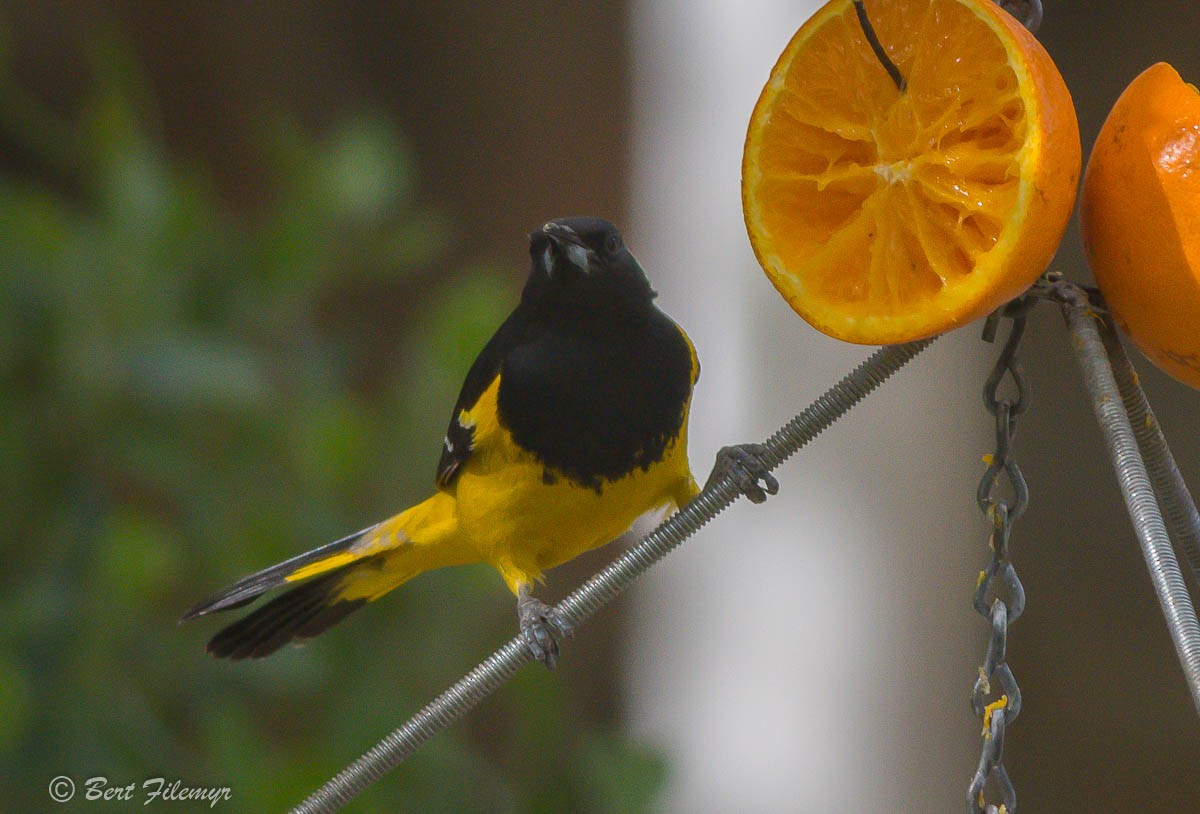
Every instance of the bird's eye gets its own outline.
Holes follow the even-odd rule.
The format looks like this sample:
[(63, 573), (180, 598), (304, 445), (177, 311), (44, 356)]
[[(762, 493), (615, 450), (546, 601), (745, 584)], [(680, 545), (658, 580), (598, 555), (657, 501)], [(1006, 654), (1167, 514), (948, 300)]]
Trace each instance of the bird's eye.
[(622, 247), (621, 236), (613, 231), (606, 236), (604, 246), (606, 253), (611, 255), (619, 252)]

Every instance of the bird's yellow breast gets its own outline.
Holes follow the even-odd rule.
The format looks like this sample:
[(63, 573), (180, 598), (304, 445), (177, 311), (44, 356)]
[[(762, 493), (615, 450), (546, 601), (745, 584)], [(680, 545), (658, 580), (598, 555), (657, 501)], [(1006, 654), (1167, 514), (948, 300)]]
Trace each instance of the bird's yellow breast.
[(540, 463), (533, 454), (519, 447), (500, 424), (496, 402), (500, 383), (498, 377), (462, 419), (473, 427), (473, 450), (451, 490), (456, 499), (459, 543), (474, 547), (481, 559), (499, 569), (514, 594), (520, 584), (538, 580), (543, 571), (608, 542), (625, 532), (641, 514), (668, 504), (682, 505), (698, 492), (687, 461), (687, 416), (685, 408), (678, 435), (665, 451), (661, 460), (644, 470), (640, 467), (622, 478), (604, 482), (598, 490), (571, 481)]

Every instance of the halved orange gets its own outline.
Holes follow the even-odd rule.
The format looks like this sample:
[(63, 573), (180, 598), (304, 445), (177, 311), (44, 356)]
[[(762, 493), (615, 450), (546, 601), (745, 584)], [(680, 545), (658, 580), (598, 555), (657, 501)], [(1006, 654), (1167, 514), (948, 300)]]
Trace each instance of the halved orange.
[(1081, 201), (1081, 230), (1090, 265), (1115, 319), (1144, 354), (1160, 368), (1182, 382), (1200, 389), (1200, 93), (1165, 62), (1147, 68), (1121, 94), (1101, 129), (1088, 162)]
[(972, 321), (1023, 292), (1049, 266), (1073, 207), (1080, 166), (1078, 125), (1070, 94), (1051, 58), (1033, 36), (991, 0), (873, 0), (864, 6), (878, 39), (907, 84), (901, 91), (872, 51), (851, 0), (831, 0), (798, 30), (777, 62), (751, 116), (742, 165), (743, 209), (753, 250), (771, 281), (800, 315), (825, 334), (859, 344), (891, 344), (930, 336)]

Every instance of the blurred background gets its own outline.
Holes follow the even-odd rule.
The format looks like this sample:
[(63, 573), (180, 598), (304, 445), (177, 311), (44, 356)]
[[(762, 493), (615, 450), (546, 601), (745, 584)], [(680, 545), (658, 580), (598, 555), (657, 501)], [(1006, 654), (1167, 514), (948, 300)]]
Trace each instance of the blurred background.
[[(428, 495), (450, 405), (471, 359), (515, 302), (526, 270), (525, 235), (548, 217), (594, 212), (618, 222), (661, 293), (660, 305), (688, 327), (705, 365), (693, 408), (692, 464), (702, 481), (718, 446), (765, 438), (868, 353), (822, 337), (793, 316), (756, 267), (740, 221), (740, 139), (773, 59), (816, 3), (757, 0), (645, 0), (600, 4), (440, 2), (84, 3), (0, 1), (0, 462), (0, 810), (48, 811), (51, 777), (107, 777), (113, 786), (160, 776), (193, 787), (230, 786), (232, 811), (279, 811), (295, 803), (515, 633), (513, 602), (494, 573), (480, 566), (425, 575), (312, 643), (257, 663), (219, 663), (202, 651), (217, 622), (175, 623), (186, 606), (242, 575), (368, 524)], [(349, 806), (357, 812), (646, 812), (959, 811), (979, 753), (978, 725), (967, 704), (988, 631), (969, 603), (989, 531), (973, 500), (993, 430), (978, 393), (998, 349), (980, 341), (978, 324), (943, 338), (854, 413), (778, 471), (783, 492), (763, 507), (737, 505), (582, 631), (553, 675), (533, 667)], [(1005, 761), (1025, 807), (1069, 813), (1116, 806), (1171, 812), (1200, 806), (1200, 730), (1056, 312), (1035, 311), (1022, 356), (1034, 389), (1016, 443), (1033, 498), (1011, 541), (1029, 606), (1010, 634), (1009, 659), (1024, 692), (1024, 712), (1009, 731)], [(1167, 59), (1188, 79), (1200, 78), (1200, 19), (1191, 0), (1147, 0), (1131, 12), (1076, 0), (1048, 0), (1041, 37), (1075, 93), (1086, 154), (1110, 104), (1142, 67)], [(1200, 489), (1199, 396), (1134, 358), (1188, 482)], [(560, 597), (612, 556), (610, 547), (553, 572), (545, 596)], [(1073, 224), (1055, 266), (1087, 282)]]

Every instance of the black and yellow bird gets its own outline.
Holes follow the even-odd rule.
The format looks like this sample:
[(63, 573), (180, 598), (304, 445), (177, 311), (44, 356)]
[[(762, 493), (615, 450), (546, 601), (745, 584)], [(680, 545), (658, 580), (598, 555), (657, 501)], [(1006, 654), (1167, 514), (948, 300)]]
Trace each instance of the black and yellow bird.
[[(570, 633), (561, 617), (530, 593), (544, 571), (615, 539), (650, 509), (683, 505), (699, 492), (686, 458), (689, 401), (700, 370), (694, 347), (682, 329), (654, 305), (655, 291), (613, 224), (599, 218), (568, 218), (548, 222), (530, 236), (531, 271), (518, 305), (483, 349), (468, 373), (452, 415), (437, 470), (437, 492), (427, 500), (373, 526), (249, 576), (187, 611), (184, 620), (245, 605), (277, 586), (297, 585), (222, 631), (207, 644), (210, 654), (237, 659), (269, 655), (291, 640), (315, 636), (354, 611), (426, 570), (481, 561), (494, 565), (516, 597), (521, 631), (534, 656), (552, 667), (558, 650), (555, 634)], [(740, 489), (757, 503), (778, 488), (761, 462), (759, 446), (743, 445), (721, 449), (713, 475), (731, 473)]]

